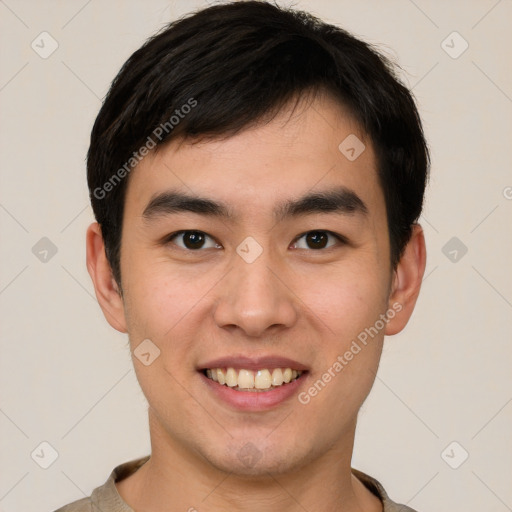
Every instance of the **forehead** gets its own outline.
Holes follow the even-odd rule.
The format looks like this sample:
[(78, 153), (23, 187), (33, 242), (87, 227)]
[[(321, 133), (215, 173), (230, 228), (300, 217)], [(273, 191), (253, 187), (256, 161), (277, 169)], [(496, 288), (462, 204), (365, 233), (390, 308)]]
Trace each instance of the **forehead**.
[(281, 204), (288, 198), (304, 196), (306, 192), (341, 187), (353, 192), (371, 209), (383, 207), (383, 199), (377, 176), (375, 157), (371, 142), (345, 108), (328, 96), (317, 96), (312, 102), (292, 104), (280, 111), (271, 121), (250, 127), (233, 136), (220, 139), (175, 139), (146, 156), (131, 173), (126, 196), (125, 211), (141, 216), (151, 200), (164, 191), (179, 189), (191, 195), (211, 198), (230, 206), (230, 213), (250, 216), (257, 212), (267, 211), (274, 216), (277, 202)]

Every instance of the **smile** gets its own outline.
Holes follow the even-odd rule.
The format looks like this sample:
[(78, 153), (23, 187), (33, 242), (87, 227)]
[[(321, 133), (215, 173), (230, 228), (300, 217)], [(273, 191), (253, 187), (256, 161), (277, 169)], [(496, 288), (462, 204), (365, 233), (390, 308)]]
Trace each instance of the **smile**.
[(238, 369), (230, 368), (217, 368), (205, 369), (203, 373), (210, 379), (222, 385), (232, 388), (233, 390), (245, 392), (263, 392), (282, 387), (298, 379), (303, 373), (303, 371), (289, 368), (260, 369), (255, 371), (246, 369)]

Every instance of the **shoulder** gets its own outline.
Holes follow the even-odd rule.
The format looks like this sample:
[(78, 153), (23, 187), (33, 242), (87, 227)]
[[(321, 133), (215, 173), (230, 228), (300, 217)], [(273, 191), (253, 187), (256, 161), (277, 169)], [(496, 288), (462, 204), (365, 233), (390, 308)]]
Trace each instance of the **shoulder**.
[(352, 468), (352, 473), (374, 494), (381, 500), (383, 507), (383, 512), (418, 512), (408, 506), (397, 503), (391, 500), (381, 483), (376, 479), (361, 471)]
[(78, 500), (68, 504), (58, 509), (53, 512), (97, 512), (93, 509), (93, 505), (91, 499), (92, 498), (85, 498)]
[(115, 483), (133, 473), (145, 463), (149, 459), (149, 455), (141, 458), (126, 462), (114, 468), (110, 475), (104, 484), (94, 489), (90, 497), (86, 497), (70, 503), (54, 511), (55, 512), (134, 512), (123, 500), (117, 491)]

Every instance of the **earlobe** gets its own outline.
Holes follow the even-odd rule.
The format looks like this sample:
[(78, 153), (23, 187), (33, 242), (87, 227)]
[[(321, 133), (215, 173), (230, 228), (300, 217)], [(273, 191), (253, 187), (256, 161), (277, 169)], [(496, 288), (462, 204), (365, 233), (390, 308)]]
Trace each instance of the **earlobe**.
[(111, 267), (106, 257), (105, 248), (100, 225), (96, 222), (89, 226), (86, 235), (86, 256), (87, 268), (93, 282), (96, 296), (105, 317), (111, 326), (122, 333), (127, 333), (123, 300), (119, 288), (113, 277)]
[(395, 270), (388, 305), (389, 310), (396, 312), (393, 317), (389, 316), (389, 321), (387, 324), (385, 334), (390, 335), (396, 334), (402, 330), (410, 319), (416, 303), (420, 290), (426, 264), (426, 252), (424, 235), (422, 227), (418, 224), (413, 224), (411, 237)]

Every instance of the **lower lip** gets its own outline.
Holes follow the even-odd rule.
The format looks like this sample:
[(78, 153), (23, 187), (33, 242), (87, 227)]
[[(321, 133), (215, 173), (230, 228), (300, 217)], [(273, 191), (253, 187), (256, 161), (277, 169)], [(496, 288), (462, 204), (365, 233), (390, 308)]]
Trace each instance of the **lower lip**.
[(247, 411), (260, 411), (272, 408), (279, 405), (296, 394), (307, 378), (307, 374), (303, 373), (300, 377), (291, 382), (267, 391), (237, 391), (225, 385), (222, 385), (205, 376), (201, 371), (199, 373), (204, 382), (213, 393), (224, 402), (235, 408)]

